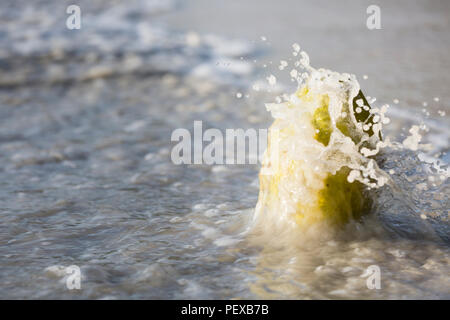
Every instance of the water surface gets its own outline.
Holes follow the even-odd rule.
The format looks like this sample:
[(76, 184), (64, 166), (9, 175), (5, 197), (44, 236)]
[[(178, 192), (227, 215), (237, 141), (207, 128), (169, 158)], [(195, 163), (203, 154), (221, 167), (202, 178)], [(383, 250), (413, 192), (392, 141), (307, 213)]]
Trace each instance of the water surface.
[[(291, 56), (291, 39), (309, 51), (313, 64), (370, 77), (360, 81), (366, 92), (389, 104), (396, 97), (402, 102), (392, 108), (386, 135), (402, 140), (412, 124), (425, 123), (430, 127), (424, 141), (434, 145), (428, 154), (448, 163), (448, 116), (441, 117), (436, 111), (448, 109), (448, 41), (440, 41), (449, 28), (446, 16), (447, 2), (414, 3), (410, 6), (386, 5), (386, 36), (368, 34), (355, 20), (357, 9), (338, 15), (329, 13), (322, 23), (312, 23), (305, 13), (296, 23), (278, 23), (279, 17), (293, 15), (289, 5), (275, 7), (268, 2), (252, 9), (276, 20), (269, 24), (252, 17), (249, 26), (228, 25), (211, 29), (202, 15), (195, 24), (184, 24), (200, 6), (191, 2), (175, 12), (175, 3), (158, 1), (107, 2), (103, 1), (79, 1), (84, 17), (82, 30), (72, 31), (65, 29), (65, 9), (69, 2), (5, 1), (0, 18), (4, 27), (0, 37), (0, 298), (83, 298), (104, 299), (127, 298), (221, 298), (291, 298), (295, 299), (360, 298), (450, 298), (448, 201), (449, 185), (433, 167), (419, 160), (419, 153), (394, 151), (383, 154), (383, 168), (394, 170), (395, 189), (387, 187), (373, 193), (377, 200), (373, 213), (337, 232), (297, 235), (275, 234), (250, 227), (258, 193), (258, 165), (224, 166), (190, 165), (175, 166), (170, 159), (172, 131), (177, 128), (192, 129), (194, 120), (202, 120), (206, 128), (267, 128), (272, 121), (263, 104), (273, 101), (275, 94), (251, 90), (252, 84), (278, 68), (278, 59)], [(66, 289), (63, 267), (78, 264), (82, 273), (81, 290)], [(381, 290), (368, 290), (364, 273), (369, 265), (378, 265), (382, 272)], [(304, 4), (297, 11), (318, 15), (318, 4)], [(238, 19), (251, 5), (235, 8), (230, 3), (222, 9), (232, 10)], [(323, 2), (330, 12), (341, 10), (330, 2)], [(429, 117), (422, 110), (422, 101), (429, 101)], [(205, 7), (205, 14), (218, 8), (217, 2)], [(399, 8), (413, 14), (392, 16)], [(405, 20), (418, 22), (413, 33)], [(260, 35), (266, 35), (271, 45), (260, 41)], [(343, 45), (344, 35), (354, 35)], [(236, 96), (237, 91), (245, 94), (240, 100)], [(287, 77), (285, 87), (292, 87)], [(318, 50), (324, 46), (332, 50)]]

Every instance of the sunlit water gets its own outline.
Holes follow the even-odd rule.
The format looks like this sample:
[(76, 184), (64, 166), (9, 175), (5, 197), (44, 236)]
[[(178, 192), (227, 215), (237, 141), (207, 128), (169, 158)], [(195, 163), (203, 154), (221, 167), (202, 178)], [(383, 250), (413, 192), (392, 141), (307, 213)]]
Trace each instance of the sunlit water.
[[(147, 23), (140, 26), (132, 22), (167, 8), (161, 1), (151, 1), (147, 12), (118, 4), (100, 13), (101, 1), (82, 2), (80, 7), (99, 13), (95, 18), (88, 19), (75, 41), (70, 31), (54, 26), (65, 25), (43, 6), (39, 7), (40, 28), (18, 28), (35, 22), (33, 14), (12, 0), (2, 17), (8, 27), (1, 37), (0, 140), (0, 298), (92, 298), (103, 299), (126, 298), (282, 298), (305, 299), (330, 298), (450, 298), (448, 199), (449, 185), (434, 168), (419, 160), (419, 152), (384, 150), (379, 160), (381, 166), (392, 173), (393, 184), (374, 191), (375, 207), (362, 221), (351, 223), (341, 230), (287, 234), (253, 227), (253, 215), (258, 193), (258, 165), (222, 166), (192, 165), (175, 166), (170, 159), (172, 131), (178, 127), (192, 130), (193, 120), (202, 120), (206, 128), (267, 128), (272, 121), (263, 104), (272, 101), (275, 94), (251, 91), (249, 78), (256, 77), (254, 64), (241, 62), (240, 56), (251, 58), (258, 51), (243, 42), (229, 42), (214, 36), (197, 38), (167, 31)], [(422, 142), (434, 144), (431, 154), (448, 163), (448, 117), (431, 116), (424, 121), (430, 129)], [(391, 122), (383, 134), (401, 140), (411, 126), (420, 122), (416, 112), (395, 107), (390, 110)], [(78, 265), (82, 271), (81, 290), (67, 290), (63, 266)], [(381, 290), (367, 289), (365, 273), (370, 264), (381, 268)], [(216, 65), (218, 60), (235, 62), (231, 71)], [(237, 99), (236, 92), (243, 92), (243, 98)], [(60, 3), (62, 14), (66, 4)]]

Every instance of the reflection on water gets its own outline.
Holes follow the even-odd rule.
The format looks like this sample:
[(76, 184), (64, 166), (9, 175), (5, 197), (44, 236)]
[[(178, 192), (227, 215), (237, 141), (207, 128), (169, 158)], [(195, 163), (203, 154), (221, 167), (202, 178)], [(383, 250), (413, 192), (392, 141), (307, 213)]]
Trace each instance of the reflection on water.
[[(253, 225), (253, 211), (258, 193), (257, 166), (174, 166), (170, 160), (170, 135), (175, 128), (192, 128), (193, 121), (201, 119), (208, 128), (267, 128), (271, 120), (262, 103), (273, 100), (272, 95), (258, 92), (245, 99), (236, 99), (236, 92), (246, 90), (234, 84), (218, 84), (194, 76), (226, 77), (230, 80), (248, 77), (254, 72), (250, 64), (242, 64), (231, 72), (213, 69), (218, 56), (234, 61), (253, 52), (251, 47), (234, 42), (225, 50), (228, 43), (217, 37), (200, 38), (201, 46), (192, 46), (183, 34), (173, 34), (149, 24), (142, 26), (140, 37), (136, 22), (136, 7), (130, 4), (126, 12), (119, 4), (110, 7), (109, 15), (103, 15), (103, 1), (82, 2), (80, 6), (98, 13), (102, 19), (91, 19), (96, 31), (88, 33), (89, 16), (79, 40), (64, 40), (67, 31), (54, 27), (64, 15), (64, 1), (60, 2), (62, 15), (51, 14), (48, 2), (37, 2), (36, 11), (22, 10), (23, 2), (10, 1), (0, 15), (6, 26), (1, 36), (0, 139), (0, 235), (1, 275), (0, 298), (385, 298), (449, 298), (448, 179), (442, 181), (432, 166), (419, 161), (414, 153), (398, 152), (386, 153), (383, 166), (394, 171), (395, 189), (385, 188), (377, 192), (377, 206), (372, 214), (340, 231), (312, 229), (307, 234)], [(433, 118), (427, 138), (445, 158), (448, 136), (443, 118)], [(81, 290), (67, 291), (64, 276), (56, 266), (79, 265), (82, 273)], [(394, 115), (385, 135), (398, 136), (413, 122), (401, 109)], [(362, 275), (370, 264), (381, 267), (381, 290), (369, 290)], [(122, 17), (113, 34), (109, 23), (101, 20), (117, 15)], [(148, 15), (162, 8), (160, 1), (148, 1)], [(21, 27), (37, 24), (39, 28)], [(144, 39), (165, 39), (157, 42)]]

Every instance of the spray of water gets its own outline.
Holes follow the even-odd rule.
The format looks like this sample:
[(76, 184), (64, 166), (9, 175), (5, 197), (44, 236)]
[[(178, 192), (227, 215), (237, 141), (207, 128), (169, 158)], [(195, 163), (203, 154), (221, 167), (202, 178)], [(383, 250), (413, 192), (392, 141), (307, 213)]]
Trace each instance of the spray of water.
[[(298, 81), (298, 89), (291, 95), (283, 94), (284, 101), (265, 104), (275, 120), (270, 129), (269, 141), (260, 175), (260, 193), (254, 216), (254, 225), (256, 229), (287, 234), (300, 231), (303, 235), (307, 233), (328, 233), (337, 225), (342, 225), (359, 220), (363, 216), (378, 207), (375, 202), (384, 197), (381, 190), (398, 193), (399, 188), (391, 177), (395, 169), (384, 170), (380, 164), (385, 162), (385, 153), (430, 150), (430, 145), (421, 144), (423, 126), (413, 126), (410, 130), (410, 135), (401, 142), (391, 141), (390, 137), (382, 137), (382, 127), (391, 121), (386, 115), (389, 105), (375, 106), (375, 99), (369, 99), (371, 106), (362, 93), (355, 75), (310, 67), (308, 54), (300, 49), (300, 45), (294, 45), (294, 55), (301, 57), (289, 74)], [(448, 170), (436, 161), (430, 161), (443, 182), (448, 178)]]

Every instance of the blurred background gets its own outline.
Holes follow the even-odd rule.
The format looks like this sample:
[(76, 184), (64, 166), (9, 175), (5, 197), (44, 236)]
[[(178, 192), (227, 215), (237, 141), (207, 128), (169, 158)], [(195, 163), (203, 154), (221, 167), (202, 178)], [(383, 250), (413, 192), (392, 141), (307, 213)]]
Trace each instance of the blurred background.
[[(338, 1), (305, 1), (287, 0), (279, 3), (275, 1), (212, 1), (183, 1), (182, 10), (177, 10), (163, 16), (161, 20), (168, 26), (181, 30), (191, 30), (201, 33), (214, 33), (237, 39), (244, 39), (267, 50), (264, 61), (273, 61), (274, 65), (267, 68), (275, 71), (279, 64), (279, 60), (291, 57), (291, 45), (296, 42), (309, 54), (312, 66), (356, 74), (363, 88), (372, 95), (389, 103), (395, 98), (401, 101), (404, 108), (421, 107), (426, 100), (432, 108), (443, 108), (448, 100), (449, 58), (447, 54), (449, 43), (449, 21), (450, 3), (446, 1)], [(370, 14), (365, 12), (373, 4), (379, 6), (381, 11), (381, 29), (369, 30), (365, 24)], [(436, 96), (441, 98), (440, 104), (431, 103)], [(367, 81), (361, 81), (364, 74), (369, 76)], [(261, 43), (262, 36), (267, 38), (267, 42)]]

